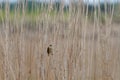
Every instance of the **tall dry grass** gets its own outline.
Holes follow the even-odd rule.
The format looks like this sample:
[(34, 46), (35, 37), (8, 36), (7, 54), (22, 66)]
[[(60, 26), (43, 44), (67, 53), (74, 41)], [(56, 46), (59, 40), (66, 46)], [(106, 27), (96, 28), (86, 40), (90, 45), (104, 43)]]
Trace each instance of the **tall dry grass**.
[[(120, 28), (120, 24), (113, 21), (114, 9), (111, 10), (108, 15), (107, 11), (106, 9), (103, 13), (100, 9), (95, 9), (93, 13), (90, 15), (89, 14), (88, 6), (86, 9), (80, 1), (77, 5), (78, 9), (77, 12), (75, 9), (76, 5), (72, 4), (70, 6), (69, 12), (68, 12), (66, 17), (63, 9), (64, 5), (62, 3), (60, 8), (60, 12), (53, 14), (55, 15), (49, 15), (52, 10), (52, 2), (49, 6), (49, 10), (44, 10), (40, 13), (36, 15), (35, 16), (31, 15), (27, 17), (26, 6), (24, 2), (22, 2), (16, 6), (12, 20), (11, 21), (11, 17), (9, 7), (9, 3), (6, 3), (5, 10), (5, 17), (4, 19), (2, 14), (1, 17), (2, 15), (2, 22), (0, 25), (0, 80), (119, 80), (120, 78), (119, 73), (120, 75)], [(47, 47), (51, 44), (53, 48), (53, 55), (48, 56), (47, 51)], [(101, 16), (102, 17), (104, 18), (104, 24), (101, 20)], [(92, 22), (89, 16), (90, 16), (92, 16)], [(20, 9), (22, 8), (22, 14), (20, 10)], [(37, 8), (35, 11), (36, 11), (37, 14)], [(104, 17), (103, 16), (104, 13)]]

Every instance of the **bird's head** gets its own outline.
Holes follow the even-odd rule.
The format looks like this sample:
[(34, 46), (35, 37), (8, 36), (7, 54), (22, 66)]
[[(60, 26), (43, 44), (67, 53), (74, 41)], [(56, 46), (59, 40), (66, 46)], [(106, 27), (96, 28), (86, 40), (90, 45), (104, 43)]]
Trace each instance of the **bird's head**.
[(52, 47), (51, 43), (49, 46)]

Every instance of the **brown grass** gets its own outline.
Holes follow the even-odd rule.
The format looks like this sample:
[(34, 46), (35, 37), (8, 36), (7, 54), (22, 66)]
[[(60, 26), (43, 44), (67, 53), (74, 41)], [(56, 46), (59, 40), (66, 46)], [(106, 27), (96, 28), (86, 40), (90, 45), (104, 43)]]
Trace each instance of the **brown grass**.
[[(36, 24), (33, 25), (32, 23), (28, 24), (26, 24), (24, 12), (24, 9), (22, 19), (18, 22), (16, 17), (14, 17), (14, 23), (10, 21), (9, 22), (9, 17), (7, 13), (6, 15), (6, 21), (0, 25), (0, 80), (120, 80), (120, 53), (120, 24), (114, 23), (110, 21), (112, 20), (106, 17), (106, 21), (103, 25), (99, 20), (99, 16), (97, 16), (95, 12), (94, 15), (94, 21), (90, 23), (88, 19), (88, 15), (87, 11), (85, 15), (81, 13), (81, 10), (76, 13), (70, 11), (69, 15), (67, 20), (64, 20), (64, 13), (60, 12), (60, 14), (53, 17), (49, 16), (45, 11), (43, 14), (39, 14), (43, 16), (38, 16), (38, 19), (36, 19)], [(49, 56), (47, 54), (47, 47), (51, 44), (52, 44), (53, 50), (53, 55)]]

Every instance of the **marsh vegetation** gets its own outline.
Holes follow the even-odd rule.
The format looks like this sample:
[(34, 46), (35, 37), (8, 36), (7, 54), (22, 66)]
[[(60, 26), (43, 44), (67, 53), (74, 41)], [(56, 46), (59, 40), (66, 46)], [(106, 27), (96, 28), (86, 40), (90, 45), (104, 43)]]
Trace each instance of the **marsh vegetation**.
[[(27, 7), (28, 3), (22, 2), (18, 4), (11, 8), (9, 3), (5, 3), (3, 8), (1, 3), (0, 14), (0, 80), (120, 80), (120, 51), (120, 8), (119, 4), (113, 5), (111, 9), (105, 9), (105, 11), (100, 11), (102, 10), (98, 7), (96, 10), (95, 6), (93, 11), (89, 11), (89, 7), (87, 7), (80, 3), (76, 4), (77, 5), (71, 4), (66, 12), (65, 9), (61, 3), (59, 10), (54, 10), (53, 4), (48, 4), (48, 9), (42, 8), (38, 3), (34, 3), (29, 4), (30, 8)], [(52, 51), (53, 55), (48, 56), (47, 49), (52, 44)]]

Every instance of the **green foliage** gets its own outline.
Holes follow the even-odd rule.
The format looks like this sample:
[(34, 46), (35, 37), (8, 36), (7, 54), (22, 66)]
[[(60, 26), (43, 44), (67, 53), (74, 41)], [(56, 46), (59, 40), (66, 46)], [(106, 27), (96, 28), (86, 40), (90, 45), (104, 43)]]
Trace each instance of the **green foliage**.
[[(59, 12), (62, 13), (60, 12), (61, 4), (59, 3), (54, 3), (51, 10), (49, 12), (49, 4), (45, 3), (38, 3), (34, 1), (27, 1), (27, 3), (13, 3), (9, 4), (9, 15), (8, 17), (12, 22), (16, 16), (18, 19), (18, 21), (21, 20), (22, 15), (23, 13), (23, 9), (24, 9), (25, 17), (26, 20), (30, 20), (34, 22), (37, 18), (39, 15), (39, 18), (42, 13), (47, 13), (48, 16), (52, 18), (53, 17), (59, 14)], [(93, 6), (88, 6), (88, 16), (87, 14), (88, 18), (92, 21), (94, 21), (94, 14), (96, 11), (96, 15), (100, 17), (99, 18), (101, 22), (101, 23), (105, 23), (105, 5), (101, 4), (100, 7), (101, 14), (99, 15), (99, 13), (99, 9), (97, 6), (96, 8)], [(118, 21), (120, 21), (120, 4), (114, 4), (114, 11), (113, 20)], [(0, 22), (4, 21), (5, 19), (5, 13), (6, 15), (5, 9), (6, 5), (5, 3), (1, 3), (0, 6), (1, 6), (0, 11)], [(69, 13), (69, 6), (64, 6), (63, 10), (64, 14), (62, 15), (66, 21), (67, 17), (68, 19)], [(107, 17), (109, 17), (110, 10), (111, 12), (113, 8), (113, 5), (107, 5)], [(77, 14), (78, 9), (79, 10), (77, 6), (75, 6), (75, 11)], [(87, 10), (85, 5), (85, 12), (86, 14)], [(23, 7), (24, 5), (24, 8)], [(15, 15), (16, 14), (18, 15)]]
[[(85, 15), (87, 11), (88, 13), (88, 15), (87, 15), (91, 23), (92, 22), (93, 22), (95, 18), (100, 18), (99, 19), (100, 23), (105, 24), (106, 23), (106, 19), (110, 19), (112, 16), (112, 21), (115, 22), (120, 22), (120, 4), (116, 4), (112, 5), (108, 5), (107, 4), (106, 9), (105, 11), (105, 6), (103, 5), (102, 4), (100, 8), (96, 7), (96, 8), (93, 6), (88, 6), (88, 12), (86, 7), (85, 9)], [(96, 16), (97, 17), (95, 17), (95, 16)]]

